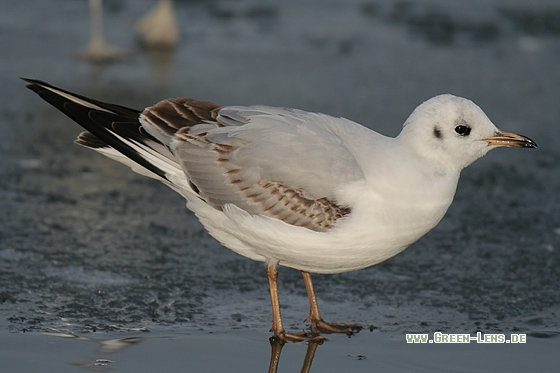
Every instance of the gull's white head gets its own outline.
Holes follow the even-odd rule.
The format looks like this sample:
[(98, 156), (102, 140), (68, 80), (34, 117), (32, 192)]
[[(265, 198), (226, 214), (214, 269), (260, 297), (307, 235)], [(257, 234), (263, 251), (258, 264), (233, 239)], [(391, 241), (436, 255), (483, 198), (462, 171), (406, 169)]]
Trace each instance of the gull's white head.
[(470, 100), (446, 94), (431, 98), (417, 107), (405, 122), (401, 133), (398, 137), (399, 141), (421, 156), (445, 163), (459, 171), (487, 153), (491, 149), (500, 146), (506, 146), (536, 148), (536, 143), (524, 136), (498, 130), (482, 110)]

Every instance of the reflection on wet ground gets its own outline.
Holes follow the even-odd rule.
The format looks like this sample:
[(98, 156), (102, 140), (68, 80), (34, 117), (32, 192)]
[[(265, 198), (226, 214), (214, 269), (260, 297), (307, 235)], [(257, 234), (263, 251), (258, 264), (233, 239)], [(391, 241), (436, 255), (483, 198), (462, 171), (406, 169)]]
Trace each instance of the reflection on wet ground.
[[(336, 335), (320, 344), (315, 343), (283, 344), (274, 338), (268, 339), (261, 333), (231, 332), (211, 334), (192, 330), (185, 336), (184, 331), (176, 333), (133, 333), (127, 337), (104, 337), (98, 334), (88, 337), (65, 333), (49, 333), (28, 335), (35, 347), (35, 365), (30, 363), (29, 368), (41, 365), (47, 368), (56, 367), (57, 372), (76, 371), (75, 367), (85, 370), (100, 372), (114, 370), (144, 371), (147, 366), (167, 371), (242, 371), (278, 373), (287, 372), (370, 372), (378, 370), (392, 372), (412, 371), (425, 372), (463, 371), (498, 372), (554, 371), (558, 359), (555, 353), (559, 347), (560, 339), (528, 336), (524, 345), (500, 344), (486, 345), (472, 342), (467, 344), (406, 344), (404, 335), (399, 333), (368, 333), (350, 338)], [(11, 338), (16, 342), (0, 353), (0, 357), (21, 347), (22, 338)], [(57, 364), (49, 364), (44, 357), (50, 355), (56, 356)], [(0, 333), (0, 341), (7, 336)], [(13, 358), (6, 363), (13, 364)]]
[[(74, 334), (56, 333), (44, 333), (49, 336), (72, 339), (74, 340), (92, 342), (98, 345), (92, 353), (96, 356), (102, 356), (119, 353), (123, 350), (141, 342), (146, 338), (136, 337), (131, 337), (108, 339), (90, 338)], [(100, 357), (96, 357), (87, 361), (75, 362), (69, 364), (91, 371), (106, 371), (114, 369), (110, 365), (116, 361), (106, 358)], [(271, 337), (269, 342), (271, 347), (270, 363), (268, 373), (277, 373), (280, 362), (281, 353), (285, 343), (275, 337)], [(307, 350), (303, 360), (301, 372), (306, 373), (310, 371), (317, 347), (323, 343), (310, 342), (305, 344), (307, 345)]]
[[(47, 335), (55, 337), (67, 338), (82, 341), (92, 342), (98, 345), (94, 352), (95, 355), (104, 355), (118, 353), (125, 349), (143, 341), (145, 338), (135, 337), (130, 337), (110, 339), (96, 339), (75, 335), (77, 334), (54, 333), (47, 333)], [(111, 363), (116, 362), (106, 358), (96, 358), (90, 361), (72, 362), (69, 364), (92, 371), (100, 371), (111, 370)]]
[[(271, 355), (270, 364), (268, 372), (271, 373), (277, 373), (280, 361), (281, 352), (285, 344), (281, 341), (274, 337), (271, 337), (270, 341), (271, 349)], [(302, 364), (301, 373), (307, 373), (310, 371), (314, 356), (318, 346), (323, 343), (311, 342), (307, 342), (307, 348), (306, 353)]]

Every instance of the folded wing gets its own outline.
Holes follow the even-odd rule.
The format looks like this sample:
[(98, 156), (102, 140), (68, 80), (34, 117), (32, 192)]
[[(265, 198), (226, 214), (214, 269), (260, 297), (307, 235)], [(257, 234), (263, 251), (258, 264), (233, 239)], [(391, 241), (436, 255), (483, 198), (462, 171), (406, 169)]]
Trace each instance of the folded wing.
[[(266, 215), (296, 226), (301, 226), (318, 231), (326, 231), (351, 211), (348, 207), (338, 204), (336, 197), (337, 186), (364, 178), (360, 169), (340, 138), (327, 129), (337, 118), (295, 110), (262, 106), (242, 107), (225, 107), (208, 115), (205, 123), (193, 126), (177, 126), (174, 119), (183, 110), (176, 100), (167, 100), (143, 111), (141, 121), (146, 131), (168, 145), (181, 164), (193, 186), (204, 199), (215, 208), (220, 209), (227, 204), (233, 204), (249, 213)], [(177, 110), (175, 115), (169, 111)]]
[(215, 209), (221, 210), (232, 204), (252, 214), (260, 214), (281, 220), (287, 223), (317, 231), (326, 231), (333, 227), (338, 220), (350, 213), (350, 208), (337, 201), (337, 190), (346, 184), (363, 178), (360, 168), (340, 137), (331, 129), (343, 120), (325, 115), (296, 110), (260, 106), (223, 108), (213, 103), (184, 98), (165, 100), (141, 112), (133, 109), (94, 100), (62, 90), (41, 81), (25, 79), (29, 87), (88, 131), (80, 134), (76, 142), (130, 166), (134, 171), (160, 180), (187, 198), (200, 198)]

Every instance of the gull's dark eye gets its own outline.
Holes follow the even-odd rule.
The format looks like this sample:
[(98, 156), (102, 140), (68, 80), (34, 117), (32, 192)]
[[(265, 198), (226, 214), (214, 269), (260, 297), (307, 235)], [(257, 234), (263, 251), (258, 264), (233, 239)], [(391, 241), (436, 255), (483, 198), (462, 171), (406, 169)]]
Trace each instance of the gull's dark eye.
[(459, 125), (455, 127), (455, 132), (462, 136), (468, 136), (470, 133), (471, 129), (469, 126), (463, 125)]

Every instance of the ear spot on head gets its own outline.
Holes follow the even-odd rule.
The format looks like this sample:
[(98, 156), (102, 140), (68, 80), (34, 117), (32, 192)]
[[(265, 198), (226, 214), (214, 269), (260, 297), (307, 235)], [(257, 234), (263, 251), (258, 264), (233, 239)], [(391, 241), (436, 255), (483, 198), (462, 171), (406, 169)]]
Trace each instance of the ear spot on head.
[(443, 136), (441, 130), (440, 131), (439, 127), (435, 126), (433, 132), (433, 134), (436, 138), (441, 139), (442, 139)]

